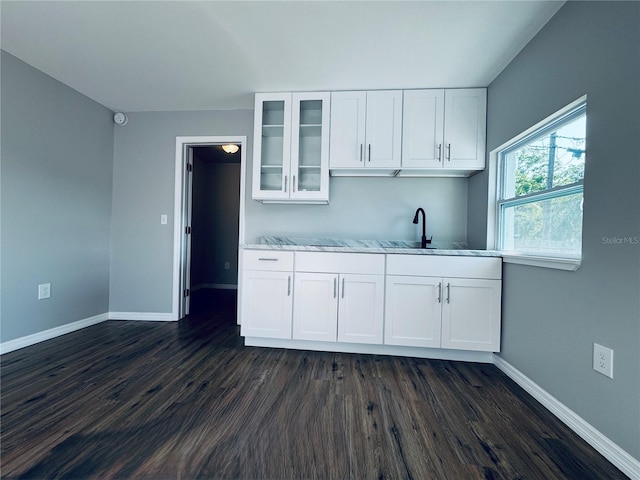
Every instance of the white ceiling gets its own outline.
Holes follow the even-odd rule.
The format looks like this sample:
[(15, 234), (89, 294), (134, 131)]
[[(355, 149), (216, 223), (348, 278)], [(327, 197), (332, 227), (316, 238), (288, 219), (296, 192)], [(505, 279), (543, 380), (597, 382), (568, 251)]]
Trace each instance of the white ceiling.
[(564, 2), (542, 1), (180, 1), (1, 1), (1, 48), (116, 112), (252, 108), (254, 92), (406, 88), (470, 87), (487, 86), (555, 13)]

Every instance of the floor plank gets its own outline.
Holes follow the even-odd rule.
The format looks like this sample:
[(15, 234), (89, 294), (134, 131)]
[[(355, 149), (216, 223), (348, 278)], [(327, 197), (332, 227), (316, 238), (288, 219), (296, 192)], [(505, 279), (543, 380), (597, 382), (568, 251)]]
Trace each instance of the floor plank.
[(110, 321), (1, 356), (2, 377), (0, 470), (3, 478), (28, 479), (59, 478), (217, 479), (617, 479), (625, 476), (492, 365), (385, 356), (331, 353), (244, 347), (235, 322), (235, 293), (221, 290), (194, 300), (193, 314), (177, 323)]

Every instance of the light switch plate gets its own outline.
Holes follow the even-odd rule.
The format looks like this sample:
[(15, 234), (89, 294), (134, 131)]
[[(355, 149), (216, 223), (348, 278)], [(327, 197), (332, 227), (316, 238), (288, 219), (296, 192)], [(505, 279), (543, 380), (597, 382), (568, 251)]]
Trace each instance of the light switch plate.
[(168, 215), (166, 214), (162, 214), (161, 217), (161, 223), (162, 225), (166, 225), (168, 222)]
[(39, 284), (38, 287), (38, 300), (50, 298), (51, 290), (51, 285), (50, 283), (47, 283), (43, 284)]

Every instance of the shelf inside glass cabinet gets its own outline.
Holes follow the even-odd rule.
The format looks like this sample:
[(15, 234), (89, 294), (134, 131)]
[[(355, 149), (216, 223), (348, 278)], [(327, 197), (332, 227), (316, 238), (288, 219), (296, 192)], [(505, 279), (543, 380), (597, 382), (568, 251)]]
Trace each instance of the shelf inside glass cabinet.
[(275, 100), (271, 101), (267, 101), (263, 102), (262, 121), (262, 125), (270, 125), (277, 126), (275, 125), (284, 126), (284, 101), (280, 100)]
[(282, 190), (282, 185), (283, 175), (281, 166), (262, 166), (260, 172), (260, 186), (261, 190), (266, 191), (278, 191)]
[(320, 175), (321, 171), (320, 167), (305, 167), (301, 166), (299, 170), (298, 191), (320, 191), (321, 181)]
[(317, 99), (315, 100), (302, 100), (300, 103), (300, 125), (320, 125), (322, 122), (322, 100)]

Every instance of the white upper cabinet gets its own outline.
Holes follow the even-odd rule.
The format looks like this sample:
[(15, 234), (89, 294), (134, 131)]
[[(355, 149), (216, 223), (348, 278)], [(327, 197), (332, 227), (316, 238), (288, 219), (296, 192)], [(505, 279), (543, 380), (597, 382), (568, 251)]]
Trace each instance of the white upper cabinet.
[(312, 93), (294, 93), (256, 94), (255, 100), (253, 174), (253, 198), (262, 202), (287, 203), (328, 203), (329, 175), (328, 171), (330, 94), (326, 91)]
[(354, 92), (331, 92), (330, 164), (330, 168), (362, 168), (364, 164), (365, 129), (366, 121), (366, 92), (362, 91)]
[(386, 174), (400, 168), (401, 160), (402, 118), (402, 90), (391, 90), (381, 91), (331, 92), (331, 101), (330, 167), (334, 175), (347, 174)]
[(254, 124), (253, 183), (253, 198), (257, 200), (285, 200), (289, 198), (289, 191), (288, 187), (290, 168), (291, 104), (291, 93), (281, 94), (256, 94), (255, 99)]
[(430, 90), (408, 90), (404, 92), (402, 158), (402, 168), (442, 168), (442, 147), (444, 132), (444, 89), (432, 89)]
[(468, 176), (485, 167), (486, 106), (486, 88), (465, 89), (435, 89), (256, 94), (255, 99), (253, 174), (253, 199), (267, 203), (329, 203), (329, 175), (376, 176)]
[(326, 93), (293, 93), (292, 100), (291, 172), (292, 177), (290, 197), (293, 200), (328, 202), (329, 182), (329, 140), (330, 94)]
[(486, 89), (454, 89), (445, 91), (444, 144), (446, 150), (443, 162), (445, 168), (468, 169), (481, 170), (485, 167), (486, 107)]
[(402, 168), (401, 175), (426, 174), (448, 176), (467, 176), (474, 171), (485, 169), (486, 103), (486, 89), (481, 88), (473, 89), (454, 89), (408, 90), (404, 92), (403, 121)]
[(379, 168), (399, 168), (401, 163), (402, 108), (402, 91), (377, 91), (367, 92), (366, 131), (366, 167)]

